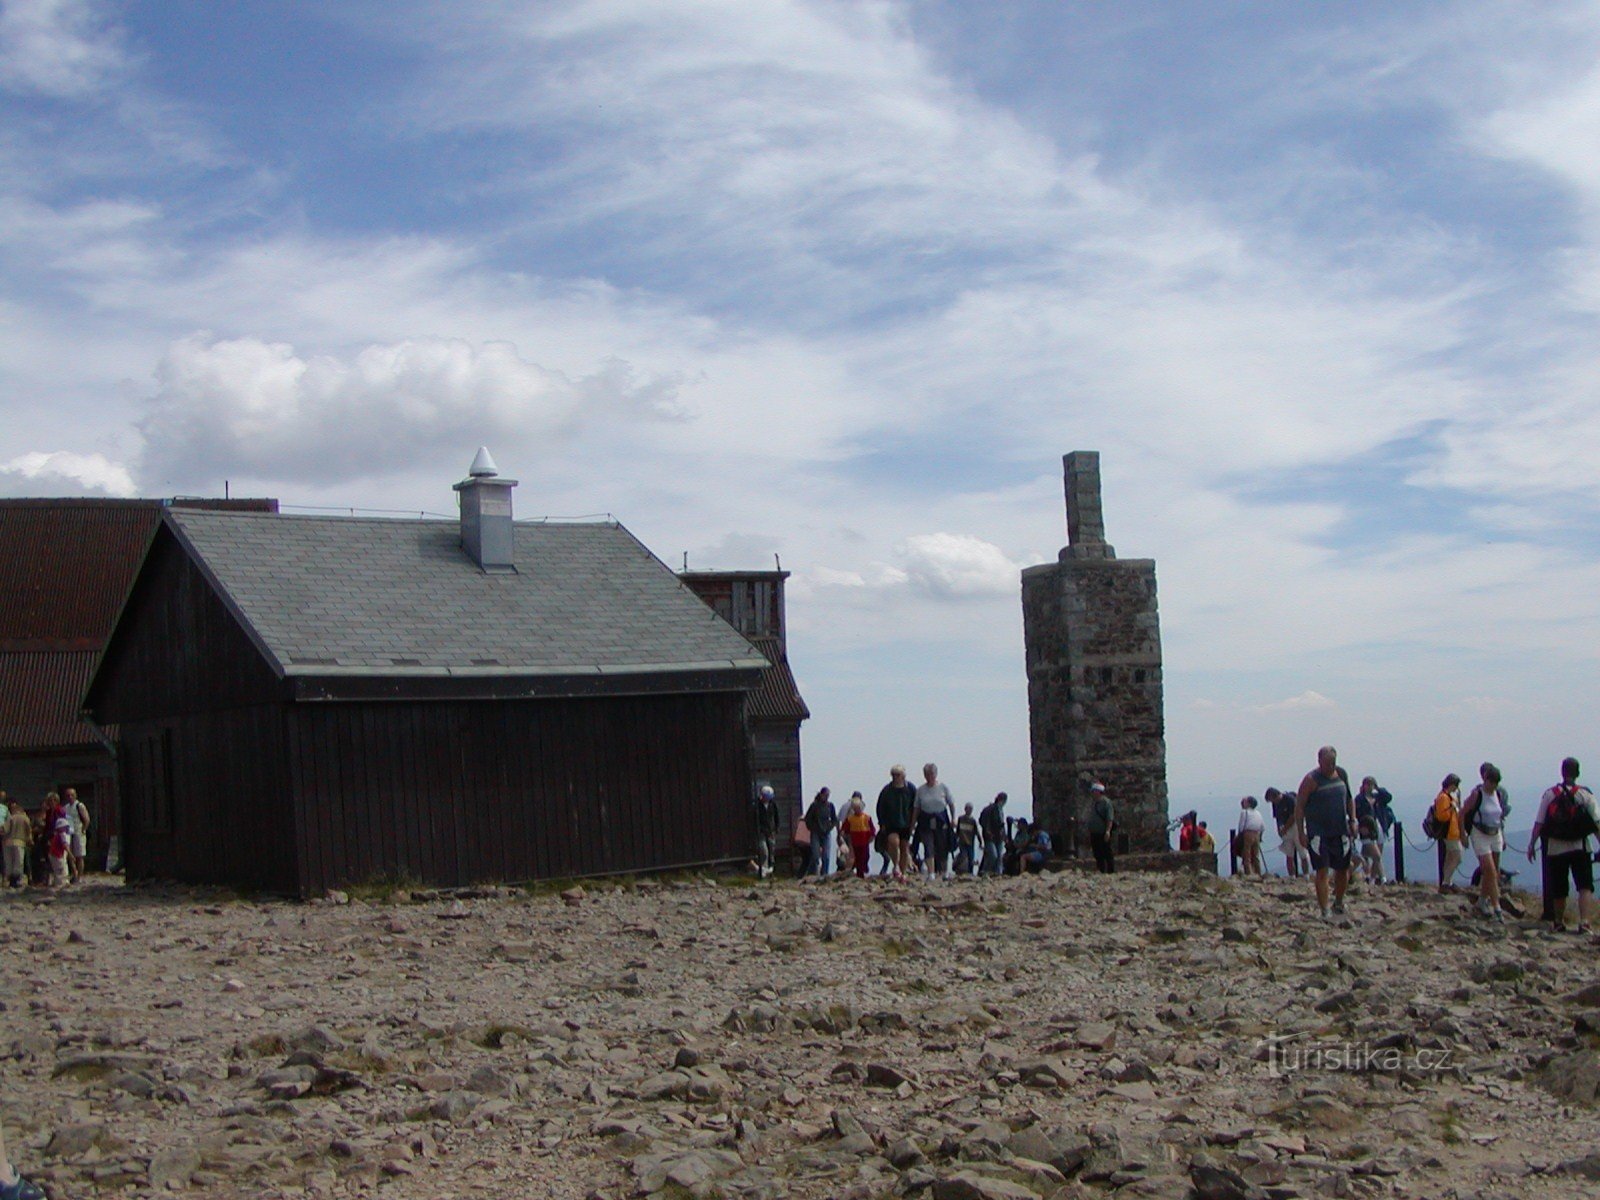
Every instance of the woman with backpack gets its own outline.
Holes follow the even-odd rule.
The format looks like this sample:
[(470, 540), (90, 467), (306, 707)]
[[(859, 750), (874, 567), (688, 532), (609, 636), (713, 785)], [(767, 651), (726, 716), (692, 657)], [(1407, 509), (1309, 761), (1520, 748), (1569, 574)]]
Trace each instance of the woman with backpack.
[(1430, 808), (1424, 832), (1439, 841), (1444, 851), (1439, 880), (1439, 890), (1442, 895), (1453, 890), (1451, 882), (1461, 862), (1462, 852), (1460, 841), (1461, 830), (1459, 796), (1460, 776), (1452, 772), (1441, 781), (1441, 789)]
[(1507, 792), (1501, 785), (1501, 773), (1493, 763), (1485, 762), (1480, 767), (1481, 783), (1472, 790), (1462, 808), (1461, 820), (1479, 864), (1479, 898), (1476, 908), (1479, 915), (1503, 921), (1500, 900), (1499, 857), (1505, 846), (1504, 836), (1505, 820), (1511, 808)]

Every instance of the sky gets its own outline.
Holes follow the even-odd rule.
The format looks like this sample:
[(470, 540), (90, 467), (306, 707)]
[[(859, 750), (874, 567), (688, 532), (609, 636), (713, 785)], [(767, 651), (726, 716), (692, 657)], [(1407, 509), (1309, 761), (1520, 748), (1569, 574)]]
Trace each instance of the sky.
[(805, 787), (875, 790), (891, 762), (938, 761), (959, 802), (1030, 792), (1019, 574), (1065, 542), (1061, 455), (1101, 452), (1107, 536), (1121, 557), (1155, 558), (1160, 589), (1171, 807), (1232, 811), (1240, 795), (1295, 783), (1328, 742), (1355, 774), (1377, 774), (1414, 823), (1443, 774), (1498, 761), (1514, 798), (1537, 793), (1569, 752), (1600, 761), (1594, 694), (1600, 606), (1600, 4), (1390, 0), (1379, 3), (802, 0), (545, 0), (541, 2), (0, 0), (0, 495), (274, 495), (290, 512), (326, 508), (445, 514), (479, 444), (515, 479), (518, 517), (615, 515), (672, 567), (787, 569), (792, 664), (814, 715), (804, 730)]

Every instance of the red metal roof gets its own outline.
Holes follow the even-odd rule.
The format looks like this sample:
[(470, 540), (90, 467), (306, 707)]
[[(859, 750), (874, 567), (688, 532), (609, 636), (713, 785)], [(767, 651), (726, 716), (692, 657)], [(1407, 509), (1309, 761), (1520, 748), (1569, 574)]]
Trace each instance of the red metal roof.
[(748, 711), (751, 719), (788, 720), (803, 721), (809, 719), (810, 713), (798, 691), (798, 686), (787, 661), (784, 647), (779, 638), (758, 636), (748, 638), (773, 665), (762, 672), (757, 687), (749, 694)]
[(0, 652), (0, 749), (57, 749), (81, 746), (99, 746), (99, 742), (79, 718), (79, 703), (100, 653), (96, 650), (56, 652)]
[(78, 718), (79, 704), (98, 656), (103, 649), (165, 506), (277, 511), (276, 500), (42, 499), (0, 499), (0, 748), (51, 749), (99, 744), (90, 730)]

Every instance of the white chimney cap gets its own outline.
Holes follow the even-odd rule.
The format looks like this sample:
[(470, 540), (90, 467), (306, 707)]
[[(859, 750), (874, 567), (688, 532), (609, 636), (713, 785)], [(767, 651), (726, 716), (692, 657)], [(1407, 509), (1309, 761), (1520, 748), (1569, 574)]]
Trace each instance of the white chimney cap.
[(486, 447), (480, 447), (469, 469), (469, 477), (493, 477), (499, 474), (498, 469)]

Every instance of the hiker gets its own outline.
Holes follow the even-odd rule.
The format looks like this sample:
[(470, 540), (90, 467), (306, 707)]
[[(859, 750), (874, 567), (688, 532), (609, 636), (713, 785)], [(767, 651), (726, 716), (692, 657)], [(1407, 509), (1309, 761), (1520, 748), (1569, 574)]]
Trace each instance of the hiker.
[(1280, 838), (1280, 850), (1285, 854), (1287, 875), (1293, 879), (1301, 874), (1304, 849), (1299, 845), (1294, 820), (1295, 797), (1292, 792), (1284, 792), (1274, 787), (1268, 787), (1264, 793), (1264, 798), (1270, 810)]
[(1035, 823), (1030, 829), (1030, 834), (1027, 844), (1019, 849), (1020, 869), (1022, 873), (1040, 873), (1053, 855), (1052, 841), (1049, 832)]
[[(1386, 832), (1381, 822), (1380, 809), (1385, 805), (1381, 797), (1388, 797), (1389, 793), (1380, 789), (1374, 777), (1368, 776), (1363, 779), (1354, 801), (1358, 837), (1360, 841), (1360, 864), (1362, 877), (1369, 882), (1379, 884), (1386, 882), (1383, 864), (1383, 855), (1386, 839)], [(1392, 810), (1389, 819), (1392, 826)]]
[(1552, 900), (1552, 929), (1564, 933), (1569, 883), (1578, 893), (1577, 933), (1586, 933), (1591, 931), (1594, 904), (1593, 865), (1588, 848), (1588, 838), (1600, 829), (1600, 816), (1592, 791), (1578, 783), (1580, 764), (1576, 758), (1568, 757), (1561, 762), (1561, 781), (1543, 793), (1527, 849), (1528, 859), (1532, 861), (1539, 843), (1543, 840), (1546, 869), (1546, 885)]
[(69, 872), (70, 868), (71, 826), (65, 815), (58, 815), (48, 844), (49, 874), (49, 887), (60, 888), (67, 886), (71, 881)]
[(841, 824), (841, 835), (848, 840), (853, 859), (854, 871), (858, 878), (867, 879), (871, 853), (876, 830), (873, 820), (864, 810), (864, 799), (858, 790), (852, 794), (845, 819)]
[(1193, 852), (1199, 850), (1198, 812), (1191, 811), (1180, 816), (1178, 846), (1179, 852)]
[(1201, 853), (1215, 854), (1217, 849), (1216, 843), (1213, 835), (1209, 831), (1207, 821), (1199, 821), (1197, 829), (1197, 850)]
[[(1337, 765), (1337, 750), (1330, 745), (1319, 748), (1317, 767), (1305, 776), (1297, 792), (1295, 819), (1298, 836), (1309, 852), (1315, 894), (1321, 915), (1342, 914), (1345, 910), (1344, 898), (1348, 887), (1350, 850), (1355, 831), (1354, 806), (1347, 773)], [(1332, 893), (1330, 905), (1330, 871), (1332, 875)]]
[(1018, 817), (1013, 826), (1008, 818), (1008, 829), (1005, 849), (1002, 861), (1003, 875), (1014, 876), (1022, 874), (1022, 856), (1031, 843), (1032, 837), (1029, 820)]
[(1439, 892), (1443, 894), (1453, 890), (1452, 881), (1462, 859), (1459, 793), (1461, 778), (1452, 771), (1441, 781), (1441, 788), (1430, 809), (1428, 824), (1424, 827), (1424, 833), (1438, 841), (1445, 851), (1440, 869)]
[(1265, 830), (1265, 820), (1259, 809), (1259, 803), (1254, 796), (1246, 796), (1240, 801), (1241, 812), (1237, 828), (1237, 842), (1242, 875), (1264, 875), (1261, 851), (1261, 845)]
[(897, 764), (891, 767), (891, 780), (880, 790), (876, 807), (877, 823), (884, 834), (887, 857), (893, 865), (894, 878), (903, 879), (910, 871), (909, 842), (915, 809), (916, 788), (907, 781), (904, 766)]
[(968, 876), (973, 874), (976, 863), (980, 831), (977, 819), (973, 816), (973, 804), (967, 803), (964, 807), (961, 817), (957, 819), (954, 830), (956, 850), (954, 871), (957, 875)]
[(46, 1194), (40, 1186), (21, 1177), (9, 1157), (2, 1127), (0, 1129), (0, 1200), (46, 1200)]
[[(6, 884), (13, 888), (23, 887), (26, 881), (26, 855), (32, 836), (32, 823), (17, 801), (13, 800), (6, 807), (3, 830), (0, 835), (3, 840), (4, 870)], [(0, 793), (0, 799), (4, 799), (4, 793)]]
[(1090, 786), (1091, 800), (1087, 822), (1092, 851), (1098, 872), (1111, 875), (1115, 870), (1114, 852), (1111, 839), (1115, 827), (1114, 808), (1103, 782), (1096, 780)]
[(764, 784), (760, 789), (754, 808), (756, 829), (757, 871), (759, 878), (768, 878), (773, 874), (777, 839), (780, 822), (780, 816), (773, 787)]
[(46, 795), (43, 805), (34, 822), (33, 859), (34, 882), (43, 886), (50, 885), (50, 844), (54, 834), (56, 820), (61, 814), (60, 798), (56, 792), (50, 791)]
[(86, 805), (78, 799), (75, 788), (69, 786), (63, 790), (63, 811), (69, 822), (69, 865), (73, 882), (81, 882), (84, 872), (88, 834), (90, 823), (90, 815)]
[(826, 877), (831, 872), (833, 839), (838, 823), (837, 814), (829, 798), (831, 789), (823, 787), (816, 795), (804, 818), (804, 822), (810, 835), (810, 853), (804, 873), (808, 876), (814, 874)]
[(1504, 921), (1501, 905), (1499, 861), (1505, 846), (1504, 829), (1511, 807), (1507, 791), (1501, 786), (1501, 773), (1493, 763), (1485, 762), (1480, 767), (1480, 784), (1474, 787), (1462, 807), (1461, 822), (1479, 865), (1479, 898), (1475, 907), (1478, 914), (1491, 919)]
[(937, 764), (930, 762), (923, 765), (924, 784), (916, 788), (917, 835), (928, 858), (934, 878), (951, 877), (953, 873), (949, 866), (949, 832), (955, 813), (953, 798), (947, 786), (939, 781)]
[(979, 818), (980, 830), (983, 836), (983, 847), (980, 874), (997, 876), (1001, 874), (1006, 836), (1004, 809), (1008, 795), (1002, 791), (997, 794), (992, 802), (981, 811)]

